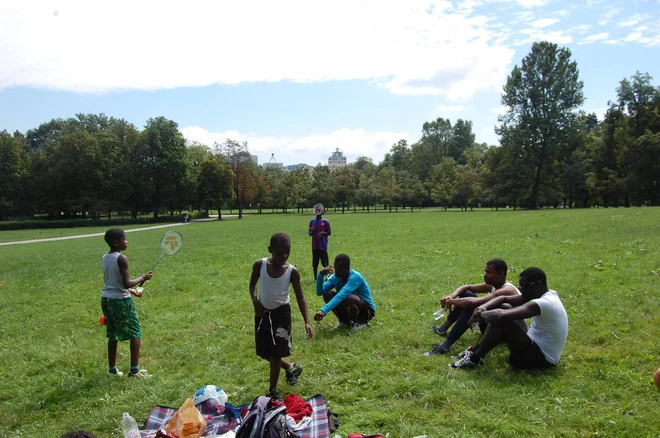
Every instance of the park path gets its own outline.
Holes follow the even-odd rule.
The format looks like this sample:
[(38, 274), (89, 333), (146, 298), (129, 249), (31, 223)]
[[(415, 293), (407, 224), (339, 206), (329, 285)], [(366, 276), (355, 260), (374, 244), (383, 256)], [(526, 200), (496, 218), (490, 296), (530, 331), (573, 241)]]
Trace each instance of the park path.
[[(23, 244), (57, 241), (72, 239), (77, 239), (95, 237), (104, 236), (105, 232), (101, 233), (97, 233), (76, 235), (38, 239), (26, 240), (7, 242), (1, 242), (0, 246), (16, 245)], [(129, 229), (125, 230), (126, 233), (172, 227), (177, 226), (186, 226), (195, 223), (217, 220), (217, 215), (208, 217), (210, 218), (192, 220), (186, 223), (172, 223), (139, 228)], [(223, 217), (233, 217), (238, 215), (223, 215)]]

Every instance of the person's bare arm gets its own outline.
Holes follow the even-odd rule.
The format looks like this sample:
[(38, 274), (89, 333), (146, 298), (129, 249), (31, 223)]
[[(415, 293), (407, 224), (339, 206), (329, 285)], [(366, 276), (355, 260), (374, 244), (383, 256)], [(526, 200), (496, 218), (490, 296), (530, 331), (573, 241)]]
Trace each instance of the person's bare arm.
[(481, 293), (490, 292), (491, 286), (484, 283), (483, 284), (469, 285), (465, 285), (461, 286), (456, 289), (450, 294), (446, 296), (441, 298), (440, 302), (443, 308), (446, 308), (451, 305), (448, 300), (453, 300), (457, 298), (462, 294), (468, 290), (470, 290), (475, 293)]
[(118, 264), (123, 285), (126, 289), (134, 287), (152, 278), (152, 273), (148, 272), (135, 279), (131, 280), (129, 270), (129, 265), (127, 257), (122, 254), (118, 258)]
[(305, 325), (305, 330), (307, 334), (307, 339), (311, 339), (313, 335), (311, 327), (308, 316), (308, 310), (307, 305), (302, 289), (300, 279), (300, 273), (297, 268), (293, 268), (291, 275), (291, 281), (294, 291), (300, 312), (301, 312)]
[(473, 297), (457, 298), (449, 300), (448, 304), (451, 305), (464, 308), (475, 308), (484, 304), (500, 296), (512, 295), (517, 295), (517, 293), (513, 286), (509, 284), (507, 284), (493, 292), (481, 297)]
[(495, 323), (505, 321), (515, 321), (527, 319), (541, 314), (540, 306), (535, 301), (530, 301), (522, 305), (511, 309), (494, 309), (489, 311), (485, 311), (480, 314), (480, 318), (487, 323)]
[(257, 283), (259, 279), (262, 261), (261, 259), (256, 261), (253, 265), (249, 286), (249, 290), (253, 305), (255, 314), (255, 316), (260, 317), (264, 315), (265, 310), (263, 306), (260, 302), (257, 295)]

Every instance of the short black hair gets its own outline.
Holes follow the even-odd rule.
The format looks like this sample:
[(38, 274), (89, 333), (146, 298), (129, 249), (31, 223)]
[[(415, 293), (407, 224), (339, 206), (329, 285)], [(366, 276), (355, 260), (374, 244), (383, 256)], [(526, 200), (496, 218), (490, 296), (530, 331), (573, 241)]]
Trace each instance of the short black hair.
[(285, 246), (291, 246), (291, 240), (289, 236), (285, 233), (279, 232), (281, 233), (276, 233), (271, 236), (270, 241), (270, 246), (279, 248)]
[(75, 431), (71, 431), (61, 436), (60, 438), (96, 438), (96, 436), (90, 432), (89, 432), (82, 430), (77, 430)]
[(125, 236), (125, 232), (123, 229), (117, 228), (110, 228), (112, 229), (107, 230), (104, 236), (104, 239), (107, 244), (111, 247), (112, 247), (114, 241), (120, 239)]
[(528, 284), (530, 283), (537, 282), (546, 286), (547, 286), (547, 280), (544, 271), (537, 267), (530, 267), (523, 270), (520, 274), (520, 279), (525, 278)]
[(495, 258), (490, 260), (486, 263), (487, 266), (491, 266), (498, 272), (502, 272), (506, 275), (508, 271), (508, 267), (506, 263), (503, 259), (499, 258)]
[(350, 268), (350, 257), (346, 254), (340, 254), (335, 257), (335, 264), (339, 263), (348, 268)]

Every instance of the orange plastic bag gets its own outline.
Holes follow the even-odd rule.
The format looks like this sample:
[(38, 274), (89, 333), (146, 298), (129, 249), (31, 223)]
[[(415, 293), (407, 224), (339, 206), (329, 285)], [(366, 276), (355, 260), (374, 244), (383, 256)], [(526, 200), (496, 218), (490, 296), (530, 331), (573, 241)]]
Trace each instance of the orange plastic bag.
[(199, 411), (193, 403), (192, 398), (188, 398), (183, 404), (172, 418), (164, 429), (167, 434), (180, 438), (198, 438), (206, 431), (206, 421)]

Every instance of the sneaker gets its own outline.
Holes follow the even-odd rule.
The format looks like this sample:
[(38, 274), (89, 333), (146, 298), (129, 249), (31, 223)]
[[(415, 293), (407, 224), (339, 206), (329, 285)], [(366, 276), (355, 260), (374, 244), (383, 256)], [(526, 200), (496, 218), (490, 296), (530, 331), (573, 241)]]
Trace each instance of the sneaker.
[(459, 360), (467, 356), (469, 356), (468, 357), (472, 355), (472, 346), (469, 346), (469, 347), (455, 356), (451, 356), (451, 359), (455, 361)]
[(363, 329), (367, 327), (367, 324), (355, 323), (354, 325), (353, 323), (352, 331), (358, 331)]
[(472, 361), (472, 354), (471, 354), (464, 357), (458, 361), (454, 363), (449, 364), (450, 367), (456, 369), (471, 369), (476, 367), (480, 364)]
[(446, 349), (441, 345), (443, 344), (436, 344), (432, 349), (427, 352), (423, 353), (425, 357), (429, 357), (433, 355), (446, 354), (449, 350), (450, 349)]
[(298, 377), (302, 374), (303, 370), (303, 367), (297, 364), (293, 364), (293, 370), (290, 371), (288, 370), (285, 371), (286, 376), (286, 380), (289, 385), (295, 385), (297, 382)]
[(128, 373), (128, 377), (143, 378), (149, 377), (152, 376), (148, 374), (147, 370), (143, 369), (142, 369), (135, 373), (131, 372)]
[(281, 401), (283, 400), (279, 392), (276, 388), (272, 388), (266, 393), (266, 397), (269, 397), (274, 400)]
[(432, 331), (438, 335), (445, 337), (447, 336), (448, 330), (443, 326), (445, 325), (441, 325), (433, 327)]
[(343, 322), (344, 321), (340, 321), (331, 329), (330, 330), (332, 331), (349, 327), (349, 323)]
[(109, 372), (109, 375), (113, 377), (122, 377), (124, 373), (118, 370), (115, 373)]

